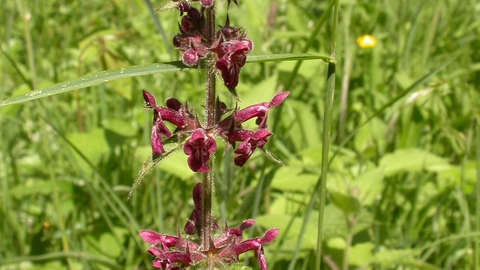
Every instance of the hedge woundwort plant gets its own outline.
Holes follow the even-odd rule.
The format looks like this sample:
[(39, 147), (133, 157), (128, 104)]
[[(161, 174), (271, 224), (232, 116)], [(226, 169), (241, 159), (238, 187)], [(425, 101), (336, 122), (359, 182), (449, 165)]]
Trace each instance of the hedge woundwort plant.
[[(194, 209), (184, 228), (184, 232), (189, 236), (184, 236), (180, 233), (176, 236), (160, 234), (149, 230), (142, 230), (139, 235), (152, 246), (147, 251), (154, 256), (153, 267), (165, 269), (180, 269), (198, 265), (209, 269), (238, 262), (238, 256), (246, 251), (253, 250), (261, 268), (268, 269), (262, 245), (274, 241), (279, 232), (278, 228), (268, 230), (264, 236), (246, 240), (242, 240), (242, 231), (254, 225), (255, 220), (246, 220), (238, 227), (230, 228), (226, 225), (221, 234), (215, 235), (212, 231), (219, 228), (212, 215), (212, 199), (214, 172), (214, 154), (217, 150), (216, 139), (224, 139), (237, 155), (234, 159), (235, 165), (242, 167), (247, 161), (257, 147), (262, 148), (273, 133), (267, 129), (267, 116), (270, 109), (280, 105), (288, 96), (289, 92), (280, 93), (274, 96), (270, 102), (262, 102), (242, 109), (236, 108), (228, 109), (225, 103), (221, 102), (216, 93), (216, 77), (219, 72), (226, 87), (233, 93), (238, 84), (240, 71), (246, 61), (246, 56), (253, 48), (253, 42), (247, 38), (244, 29), (230, 26), (228, 15), (225, 25), (216, 30), (215, 0), (190, 1), (180, 0), (169, 4), (179, 10), (182, 17), (179, 26), (179, 33), (173, 38), (173, 44), (181, 53), (183, 63), (188, 66), (198, 66), (202, 60), (206, 63), (206, 76), (205, 121), (200, 120), (189, 107), (173, 97), (165, 101), (166, 107), (158, 105), (154, 96), (146, 91), (142, 91), (147, 108), (153, 110), (153, 124), (151, 137), (152, 157), (165, 155), (164, 140), (174, 135), (182, 145), (191, 171), (203, 173), (203, 181), (195, 186), (193, 190)], [(256, 117), (257, 130), (243, 128), (242, 123)], [(166, 126), (165, 121), (172, 124), (177, 128), (173, 132)], [(236, 0), (229, 0), (224, 3), (230, 7), (231, 2), (238, 4)], [(197, 9), (191, 2), (200, 2)]]

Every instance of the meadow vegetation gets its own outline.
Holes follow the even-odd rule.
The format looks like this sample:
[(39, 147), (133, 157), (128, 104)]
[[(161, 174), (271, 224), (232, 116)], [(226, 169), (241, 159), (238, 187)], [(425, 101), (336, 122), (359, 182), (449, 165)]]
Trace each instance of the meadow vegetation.
[[(138, 232), (145, 228), (176, 235), (189, 216), (192, 208), (191, 189), (201, 178), (190, 170), (182, 150), (163, 161), (146, 177), (129, 202), (125, 200), (140, 167), (150, 152), (151, 113), (143, 108), (142, 89), (152, 92), (160, 102), (172, 96), (203, 114), (205, 74), (195, 69), (124, 78), (35, 100), (9, 104), (1, 102), (41, 88), (102, 71), (179, 60), (179, 55), (170, 42), (177, 31), (178, 11), (153, 12), (152, 7), (161, 7), (165, 1), (32, 1), (5, 1), (0, 12), (0, 269), (151, 269), (151, 257)], [(332, 118), (332, 140), (325, 209), (323, 269), (480, 269), (480, 25), (480, 4), (475, 0), (373, 0), (342, 0), (340, 4), (337, 34), (337, 80)], [(265, 228), (280, 227), (280, 236), (265, 248), (270, 269), (312, 269), (315, 259), (319, 206), (314, 191), (320, 176), (327, 64), (320, 60), (307, 60), (298, 65), (297, 61), (262, 61), (245, 64), (237, 90), (243, 107), (270, 99), (280, 89), (291, 92), (289, 98), (269, 116), (270, 127), (274, 134), (266, 148), (286, 165), (280, 166), (258, 150), (243, 168), (234, 167), (232, 150), (217, 152), (214, 212), (220, 224), (239, 225), (244, 219), (255, 218), (258, 224), (248, 232), (250, 237), (265, 232)], [(229, 11), (231, 24), (244, 27), (256, 46), (249, 56), (306, 52), (326, 56), (330, 56), (332, 27), (332, 0), (239, 0), (239, 7)], [(374, 48), (361, 48), (356, 39), (366, 34), (372, 35), (378, 42)], [(234, 107), (236, 102), (220, 82), (220, 95)], [(219, 22), (225, 20), (226, 6), (218, 7)]]

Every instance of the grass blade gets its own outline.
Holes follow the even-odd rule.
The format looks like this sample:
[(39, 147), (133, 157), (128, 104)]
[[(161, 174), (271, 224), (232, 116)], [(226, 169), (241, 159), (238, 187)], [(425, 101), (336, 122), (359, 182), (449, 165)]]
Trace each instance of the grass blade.
[(449, 65), (452, 61), (449, 61), (437, 69), (429, 73), (423, 77), (418, 80), (398, 95), (389, 101), (365, 120), (364, 122), (357, 126), (347, 138), (341, 142), (338, 149), (334, 153), (330, 160), (330, 164), (334, 159), (335, 157), (343, 148), (359, 131), (362, 127), (368, 123), (374, 118), (379, 115), (399, 100), (404, 97), (414, 89), (415, 89), (420, 85), (424, 83), (430, 79), (434, 75), (438, 73)]
[[(15, 104), (21, 103), (71, 91), (88, 87), (100, 84), (119, 79), (169, 72), (185, 70), (191, 68), (186, 66), (181, 61), (173, 61), (175, 62), (161, 63), (130, 67), (114, 70), (108, 70), (80, 77), (73, 80), (60, 83), (30, 92), (26, 94), (8, 99), (0, 103), (0, 107)], [(277, 55), (266, 55), (252, 56), (248, 58), (247, 62), (250, 63), (271, 62), (321, 59), (325, 61), (329, 61), (329, 57), (312, 54), (281, 54)]]

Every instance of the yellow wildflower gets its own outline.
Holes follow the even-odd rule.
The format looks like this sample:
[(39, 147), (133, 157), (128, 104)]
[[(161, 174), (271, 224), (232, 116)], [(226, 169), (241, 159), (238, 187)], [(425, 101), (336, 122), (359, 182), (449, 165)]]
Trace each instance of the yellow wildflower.
[(377, 41), (375, 37), (367, 34), (368, 35), (363, 35), (359, 37), (358, 36), (357, 42), (360, 47), (364, 49), (369, 49), (375, 47), (377, 43)]

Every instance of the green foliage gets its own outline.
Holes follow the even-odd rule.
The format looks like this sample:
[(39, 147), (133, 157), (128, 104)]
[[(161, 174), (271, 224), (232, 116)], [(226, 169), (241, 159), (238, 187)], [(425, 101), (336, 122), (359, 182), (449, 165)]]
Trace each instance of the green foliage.
[[(186, 69), (168, 43), (177, 31), (178, 12), (159, 12), (161, 28), (151, 18), (144, 1), (19, 1), (5, 1), (1, 9), (0, 72), (0, 240), (0, 269), (114, 269), (151, 268), (151, 258), (145, 251), (149, 246), (139, 238), (138, 231), (144, 228), (175, 234), (183, 227), (192, 209), (191, 189), (199, 177), (188, 169), (185, 156), (181, 150), (165, 158), (158, 166), (144, 167), (143, 181), (128, 203), (126, 199), (139, 170), (150, 155), (151, 114), (143, 109), (142, 88), (152, 91), (159, 101), (174, 96), (202, 114), (204, 72), (200, 69)], [(480, 149), (475, 141), (480, 95), (479, 10), (476, 1), (359, 1), (341, 1), (338, 27), (337, 82), (333, 112), (333, 129), (325, 211), (323, 266), (356, 269), (474, 269), (480, 262), (478, 213)], [(231, 25), (242, 25), (256, 45), (242, 73), (238, 89), (241, 107), (267, 100), (282, 86), (292, 93), (284, 104), (272, 112), (268, 122), (275, 134), (265, 147), (286, 164), (280, 166), (258, 150), (242, 169), (233, 167), (231, 147), (217, 156), (215, 213), (222, 225), (236, 226), (248, 218), (257, 218), (257, 226), (247, 232), (252, 236), (262, 235), (266, 228), (281, 227), (279, 239), (265, 248), (270, 269), (286, 269), (296, 250), (299, 258), (293, 269), (312, 269), (316, 244), (319, 206), (313, 192), (320, 178), (326, 75), (331, 33), (331, 20), (320, 21), (331, 12), (331, 1), (256, 1), (246, 0), (230, 12)], [(372, 34), (379, 42), (373, 49), (363, 49), (354, 42), (363, 34)], [(220, 98), (234, 107), (237, 100), (220, 87)], [(256, 260), (251, 253), (243, 258), (256, 269)], [(219, 22), (223, 22), (227, 10), (218, 8)], [(239, 263), (229, 269), (249, 269)], [(168, 39), (163, 38), (160, 29), (164, 29)], [(308, 206), (313, 196), (314, 202), (311, 211)]]

